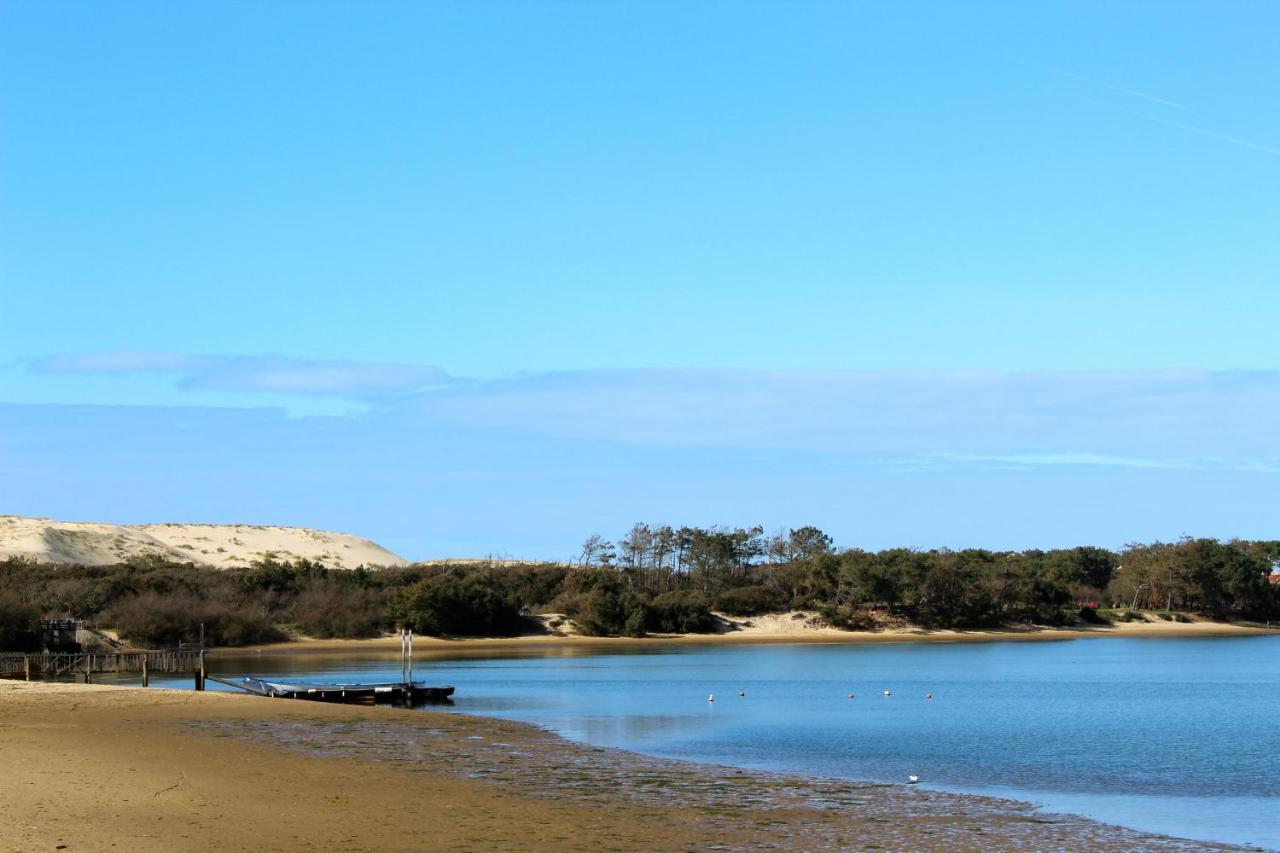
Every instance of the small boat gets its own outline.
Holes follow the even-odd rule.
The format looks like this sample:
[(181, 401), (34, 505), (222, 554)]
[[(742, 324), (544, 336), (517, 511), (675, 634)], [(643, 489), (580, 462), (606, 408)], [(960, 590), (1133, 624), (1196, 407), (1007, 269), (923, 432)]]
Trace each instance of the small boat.
[(454, 691), (453, 686), (429, 686), (421, 682), (351, 683), (325, 684), (271, 681), (244, 675), (237, 679), (209, 679), (258, 695), (271, 698), (287, 698), (350, 704), (372, 705), (381, 703), (413, 705), (448, 701)]

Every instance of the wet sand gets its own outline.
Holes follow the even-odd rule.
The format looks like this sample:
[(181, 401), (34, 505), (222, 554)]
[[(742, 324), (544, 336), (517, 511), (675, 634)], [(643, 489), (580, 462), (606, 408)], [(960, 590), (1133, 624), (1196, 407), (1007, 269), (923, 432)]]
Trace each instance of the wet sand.
[(940, 849), (1203, 850), (1214, 846), (1153, 836), (1073, 817), (1040, 815), (1024, 803), (939, 793), (903, 785), (877, 785), (752, 772), (663, 760), (574, 744), (528, 725), (425, 711), (349, 707), (217, 693), (0, 681), (0, 834), (5, 850), (236, 851), (352, 850), (357, 851), (444, 850)]

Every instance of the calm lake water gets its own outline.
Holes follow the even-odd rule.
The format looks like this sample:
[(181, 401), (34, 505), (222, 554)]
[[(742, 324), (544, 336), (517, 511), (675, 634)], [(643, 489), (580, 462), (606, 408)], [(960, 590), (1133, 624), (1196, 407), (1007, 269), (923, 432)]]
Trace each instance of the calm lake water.
[[(458, 687), (453, 712), (501, 717), (536, 724), (575, 740), (685, 760), (876, 781), (901, 782), (914, 773), (929, 787), (1023, 799), (1135, 828), (1193, 838), (1280, 848), (1280, 638), (1276, 637), (1201, 639), (1125, 639), (947, 644), (644, 647), (593, 655), (580, 649), (527, 651), (502, 657), (420, 660), (416, 675)], [(219, 671), (299, 678), (399, 679), (397, 657), (350, 659), (259, 656), (219, 661)]]

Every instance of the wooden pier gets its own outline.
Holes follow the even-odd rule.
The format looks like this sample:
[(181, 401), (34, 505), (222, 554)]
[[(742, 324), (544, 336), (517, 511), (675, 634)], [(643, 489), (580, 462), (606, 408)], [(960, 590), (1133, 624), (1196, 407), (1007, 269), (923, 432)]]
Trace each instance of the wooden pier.
[(152, 673), (191, 675), (197, 682), (197, 689), (202, 689), (205, 669), (205, 653), (201, 649), (126, 652), (88, 653), (45, 652), (41, 653), (0, 653), (0, 678), (19, 678), (23, 679), (71, 677), (87, 682), (97, 673), (139, 673), (146, 687)]
[(382, 703), (410, 706), (433, 703), (448, 703), (454, 691), (453, 686), (431, 686), (413, 679), (413, 636), (410, 630), (401, 630), (401, 681), (373, 683), (303, 683), (287, 681), (270, 681), (246, 675), (236, 679), (215, 678), (206, 673), (206, 649), (179, 649), (155, 651), (0, 653), (0, 678), (31, 680), (35, 678), (70, 678), (90, 684), (95, 673), (140, 673), (143, 687), (149, 686), (150, 673), (189, 674), (193, 679), (195, 691), (203, 691), (208, 679), (258, 696), (370, 705)]

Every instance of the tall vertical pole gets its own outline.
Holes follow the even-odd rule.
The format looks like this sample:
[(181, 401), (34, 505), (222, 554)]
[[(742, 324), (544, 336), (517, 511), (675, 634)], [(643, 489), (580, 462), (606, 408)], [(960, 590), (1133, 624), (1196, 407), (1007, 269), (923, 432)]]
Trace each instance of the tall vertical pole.
[(401, 678), (402, 684), (406, 681), (406, 641), (405, 630), (402, 626), (399, 630), (401, 646)]
[(408, 630), (408, 673), (407, 684), (412, 688), (413, 670), (413, 633), (411, 629)]
[(142, 687), (149, 687), (149, 664), (148, 655), (144, 653), (142, 657)]
[(203, 644), (199, 654), (200, 676), (200, 681), (201, 687), (199, 688), (203, 691), (206, 678), (206, 673), (205, 650)]
[(31, 679), (30, 659), (29, 655), (24, 654), (24, 672), (26, 681), (30, 681)]

